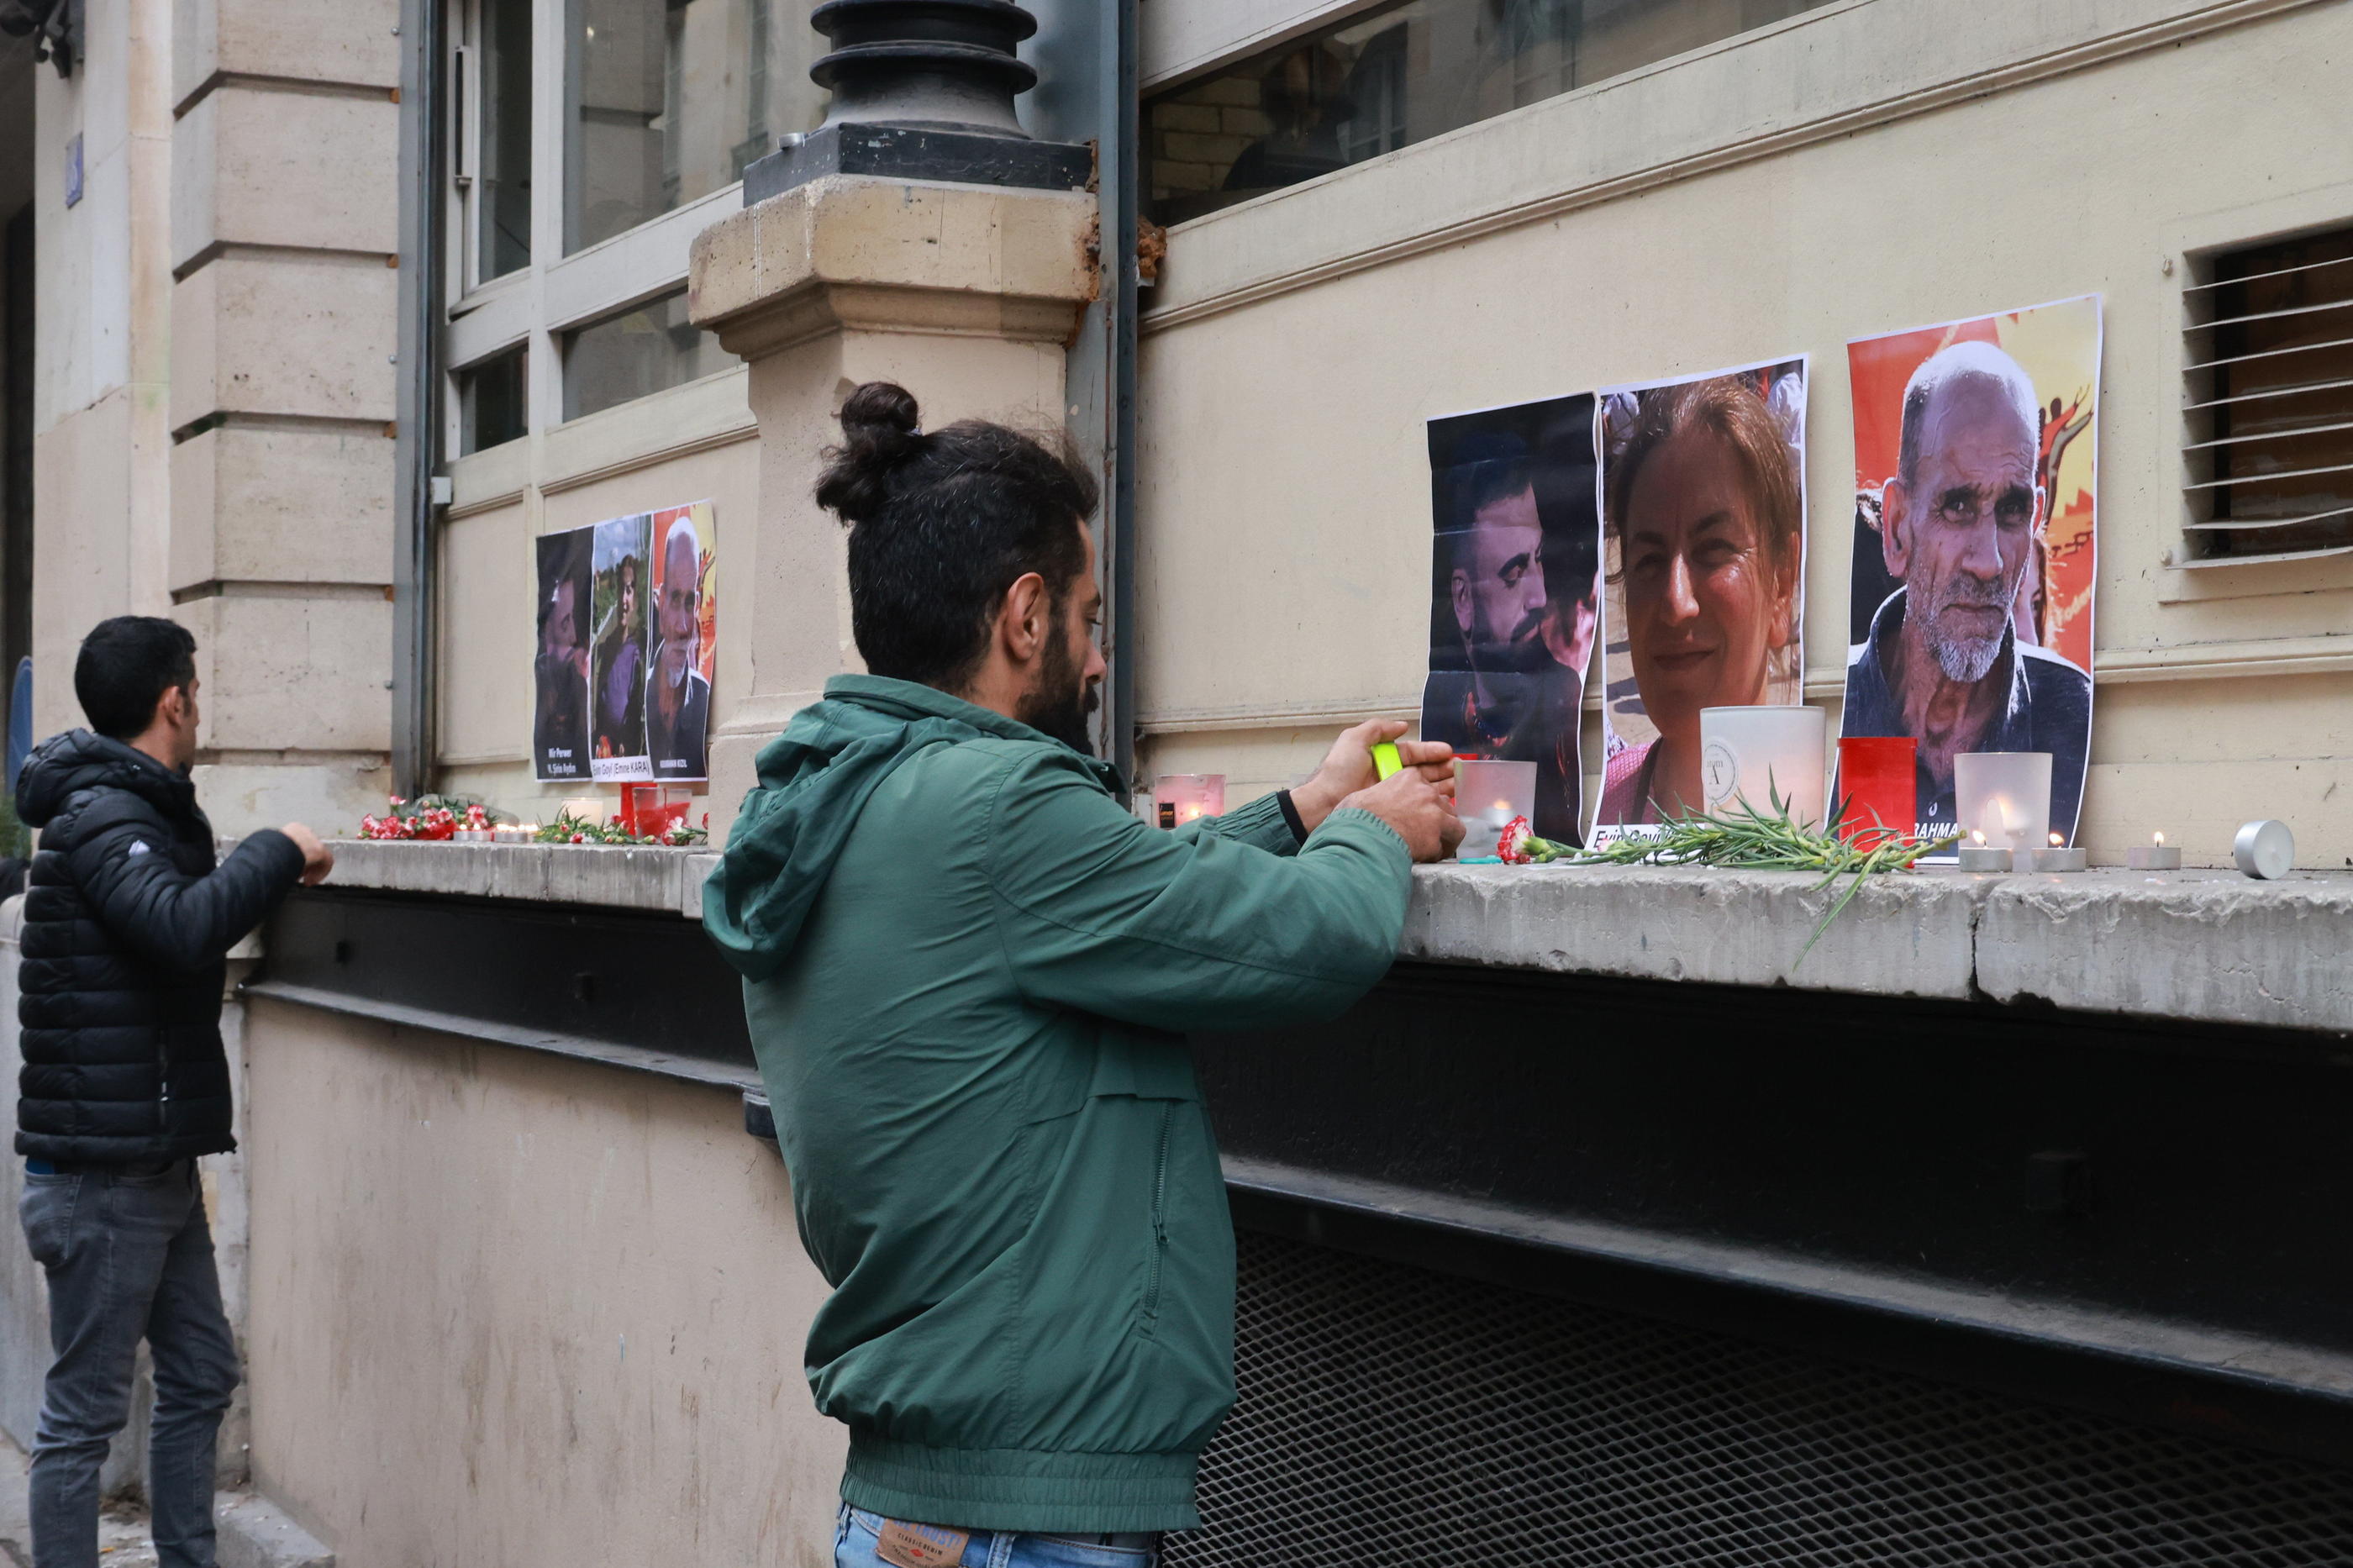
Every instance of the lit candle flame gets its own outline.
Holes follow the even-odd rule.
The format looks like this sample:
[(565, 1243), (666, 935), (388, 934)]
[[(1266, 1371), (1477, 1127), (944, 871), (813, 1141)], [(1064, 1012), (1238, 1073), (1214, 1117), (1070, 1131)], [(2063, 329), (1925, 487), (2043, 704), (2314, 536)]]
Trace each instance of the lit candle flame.
[(2049, 835), (2050, 846), (2054, 848), (2063, 847), (2063, 837), (2055, 831)]
[(2160, 831), (2156, 831), (2153, 836), (2155, 847), (2161, 847), (2165, 845), (2165, 835)]
[(1984, 847), (1987, 842), (1986, 836), (1982, 829), (1973, 831), (1972, 836), (1977, 846), (1980, 847)]

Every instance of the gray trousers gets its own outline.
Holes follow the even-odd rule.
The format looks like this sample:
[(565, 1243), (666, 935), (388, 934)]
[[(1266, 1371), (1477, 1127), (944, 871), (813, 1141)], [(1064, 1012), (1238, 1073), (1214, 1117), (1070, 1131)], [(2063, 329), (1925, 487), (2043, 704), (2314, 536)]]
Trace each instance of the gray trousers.
[(19, 1211), (29, 1250), (47, 1273), (54, 1359), (47, 1378), (31, 1468), (29, 1509), (36, 1568), (96, 1568), (100, 1470), (111, 1441), (128, 1421), (137, 1345), (143, 1336), (150, 1344), (155, 1394), (148, 1459), (153, 1534), (162, 1568), (215, 1568), (213, 1506), (216, 1434), (240, 1375), (233, 1338), (223, 1309), (212, 1243), (193, 1160), (164, 1166), (27, 1174)]

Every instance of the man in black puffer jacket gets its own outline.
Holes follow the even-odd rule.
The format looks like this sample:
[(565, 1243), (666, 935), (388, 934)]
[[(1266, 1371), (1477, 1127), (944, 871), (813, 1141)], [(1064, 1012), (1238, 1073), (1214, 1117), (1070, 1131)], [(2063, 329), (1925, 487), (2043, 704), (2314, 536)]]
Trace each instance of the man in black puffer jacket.
[(239, 1374), (194, 1160), (233, 1148), (231, 1082), (219, 1031), (227, 951), (271, 911), (298, 881), (315, 882), (332, 869), (332, 854), (301, 824), (253, 833), (220, 865), (187, 772), (195, 756), (197, 682), (191, 634), (167, 619), (125, 616), (100, 623), (80, 647), (74, 689), (92, 726), (51, 738), (28, 757), (17, 783), (17, 812), (40, 836), (26, 892), (19, 967), (22, 1067), (16, 1148), (26, 1160), (20, 1214), (30, 1251), (47, 1277), (53, 1352), (31, 1467), (30, 1512), (36, 1568), (87, 1568), (97, 1562), (99, 1473), (110, 1442), (128, 1417), (135, 1351), (142, 1336), (151, 1343), (155, 1391), (148, 1467), (153, 1539), (164, 1568), (213, 1568), (214, 1442)]

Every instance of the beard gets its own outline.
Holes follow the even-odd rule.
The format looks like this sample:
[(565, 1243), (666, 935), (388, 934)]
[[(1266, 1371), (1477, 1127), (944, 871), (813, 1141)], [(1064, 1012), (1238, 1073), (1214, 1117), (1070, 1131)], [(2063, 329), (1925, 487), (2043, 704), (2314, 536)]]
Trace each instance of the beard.
[(1946, 625), (1945, 611), (1962, 606), (2006, 612), (2006, 600), (1988, 600), (1955, 584), (1939, 595), (1933, 611), (1923, 619), (1921, 629), (1926, 644), (1946, 678), (1955, 682), (1974, 683), (1984, 679), (2000, 658), (2008, 628), (2007, 618), (1991, 637), (1978, 637), (1962, 633)]
[(1050, 643), (1036, 681), (1017, 704), (1016, 719), (1085, 756), (1093, 756), (1089, 720), (1098, 705), (1097, 684), (1082, 679), (1079, 664), (1066, 639), (1056, 638)]
[(1472, 667), (1480, 672), (1501, 674), (1539, 674), (1556, 661), (1545, 636), (1550, 617), (1547, 610), (1539, 610), (1525, 616), (1505, 635), (1498, 636), (1495, 628), (1482, 618), (1471, 637), (1467, 653)]

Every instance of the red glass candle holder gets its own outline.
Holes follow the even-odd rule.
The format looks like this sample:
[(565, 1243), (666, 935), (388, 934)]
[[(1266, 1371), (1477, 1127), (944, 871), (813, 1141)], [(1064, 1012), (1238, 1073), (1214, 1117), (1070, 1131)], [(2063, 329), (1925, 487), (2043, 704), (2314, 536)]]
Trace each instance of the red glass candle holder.
[(1838, 794), (1842, 808), (1838, 830), (1841, 838), (1852, 841), (1868, 834), (1866, 847), (1889, 837), (1912, 835), (1917, 824), (1916, 768), (1917, 741), (1909, 737), (1855, 737), (1840, 739)]

